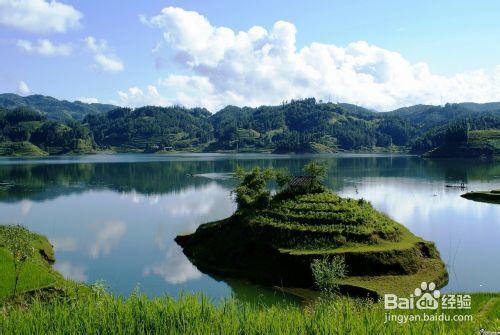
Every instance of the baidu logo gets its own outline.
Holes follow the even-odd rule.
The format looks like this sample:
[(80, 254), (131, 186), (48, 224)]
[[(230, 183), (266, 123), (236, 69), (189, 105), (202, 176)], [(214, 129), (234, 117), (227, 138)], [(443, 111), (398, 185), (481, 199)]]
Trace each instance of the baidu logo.
[(442, 295), (440, 291), (436, 287), (435, 283), (431, 282), (430, 283), (422, 282), (420, 286), (416, 288), (412, 294), (408, 297), (399, 297), (395, 294), (384, 294), (384, 308), (389, 310), (400, 309), (406, 310), (410, 309), (427, 310), (436, 310), (440, 307), (443, 309), (471, 309), (471, 299), (470, 295), (452, 294), (448, 294)]

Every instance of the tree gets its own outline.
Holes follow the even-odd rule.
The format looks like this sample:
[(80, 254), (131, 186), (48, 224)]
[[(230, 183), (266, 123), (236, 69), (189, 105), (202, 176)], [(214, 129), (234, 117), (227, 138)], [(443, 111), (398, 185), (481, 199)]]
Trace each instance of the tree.
[(23, 266), (34, 254), (34, 249), (31, 243), (31, 233), (25, 228), (19, 225), (12, 225), (4, 227), (4, 244), (8, 251), (12, 254), (12, 258), (14, 269), (14, 284), (12, 294), (13, 298), (16, 294), (20, 276)]
[(304, 166), (304, 172), (305, 172), (311, 176), (318, 180), (322, 180), (326, 177), (327, 171), (326, 166), (318, 163), (315, 161), (313, 161)]
[(269, 168), (262, 170), (257, 167), (250, 172), (246, 172), (243, 168), (238, 167), (235, 172), (235, 174), (241, 181), (240, 183), (233, 192), (236, 196), (236, 202), (238, 206), (238, 210), (245, 210), (265, 207), (269, 204), (271, 197), (270, 191), (267, 186), (267, 183), (274, 178), (274, 173), (273, 169)]
[(445, 143), (451, 145), (455, 145), (469, 141), (468, 140), (468, 132), (470, 127), (468, 122), (466, 120), (465, 122), (461, 122), (450, 125), (447, 130), (445, 134)]
[(277, 183), (280, 188), (282, 188), (290, 181), (292, 177), (287, 169), (276, 169), (274, 173), (276, 183)]

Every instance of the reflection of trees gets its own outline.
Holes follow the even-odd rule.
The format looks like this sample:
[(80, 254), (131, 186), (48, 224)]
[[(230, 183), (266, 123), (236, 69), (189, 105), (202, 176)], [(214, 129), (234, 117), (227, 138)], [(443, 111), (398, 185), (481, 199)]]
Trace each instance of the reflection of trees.
[(0, 181), (2, 182), (0, 190), (0, 198), (4, 201), (17, 201), (21, 199), (44, 200), (67, 194), (82, 192), (88, 189), (109, 189), (121, 192), (129, 192), (133, 191), (143, 194), (161, 194), (181, 190), (189, 186), (202, 186), (212, 181), (208, 179), (195, 177), (193, 175), (198, 173), (215, 172), (217, 168), (212, 161), (200, 161), (168, 162), (113, 163), (57, 164), (22, 165), (0, 166)]
[(225, 278), (209, 273), (205, 273), (209, 276), (218, 281), (221, 281), (227, 284), (231, 289), (233, 297), (237, 300), (257, 304), (263, 306), (284, 305), (297, 306), (302, 304), (303, 300), (297, 296), (293, 295), (271, 287), (262, 286), (242, 280)]
[[(181, 191), (189, 186), (201, 186), (213, 181), (207, 178), (192, 176), (198, 174), (232, 172), (239, 165), (247, 169), (257, 166), (263, 167), (288, 168), (292, 174), (301, 174), (303, 166), (313, 158), (325, 163), (328, 167), (327, 183), (334, 189), (342, 188), (345, 180), (362, 177), (402, 177), (441, 180), (451, 182), (481, 180), (500, 175), (500, 165), (488, 161), (457, 159), (425, 160), (418, 157), (402, 156), (315, 156), (236, 155), (234, 156), (215, 156), (165, 161), (138, 162), (99, 163), (0, 165), (0, 200), (5, 201), (17, 201), (22, 199), (39, 200), (51, 199), (66, 194), (82, 192), (88, 189), (109, 189), (122, 192), (136, 192), (149, 195)], [(234, 180), (228, 179), (215, 179), (216, 182), (232, 188)]]

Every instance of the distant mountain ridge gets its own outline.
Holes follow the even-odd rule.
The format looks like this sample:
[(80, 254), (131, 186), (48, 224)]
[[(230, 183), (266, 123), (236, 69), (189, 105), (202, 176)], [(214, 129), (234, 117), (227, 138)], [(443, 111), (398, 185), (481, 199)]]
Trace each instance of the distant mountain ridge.
[[(0, 141), (30, 141), (31, 135), (40, 132), (42, 122), (58, 122), (68, 125), (72, 130), (67, 129), (67, 135), (59, 136), (67, 151), (79, 151), (90, 147), (86, 133), (93, 142), (93, 149), (127, 150), (153, 152), (158, 150), (183, 151), (221, 151), (294, 153), (349, 151), (379, 152), (384, 151), (401, 151), (423, 153), (443, 145), (453, 129), (479, 130), (500, 129), (500, 102), (482, 104), (470, 103), (447, 104), (443, 106), (419, 105), (401, 108), (390, 112), (378, 112), (352, 104), (323, 102), (312, 98), (297, 100), (274, 106), (247, 107), (227, 106), (213, 114), (202, 108), (186, 108), (178, 106), (164, 107), (146, 106), (134, 109), (102, 104), (88, 104), (80, 102), (70, 102), (39, 95), (23, 97), (13, 94), (1, 94), (0, 99), (0, 108), (4, 108), (4, 120), (0, 120)], [(42, 113), (47, 121), (39, 120), (36, 126), (23, 119), (24, 115), (20, 108)], [(53, 125), (45, 130), (55, 129), (65, 129)], [(50, 148), (56, 145), (56, 141), (46, 146)], [(17, 116), (9, 114), (17, 111)], [(77, 143), (75, 139), (84, 140)]]
[(92, 103), (86, 103), (79, 101), (72, 102), (65, 100), (59, 100), (50, 96), (38, 95), (30, 95), (25, 97), (11, 93), (6, 93), (4, 94), (0, 94), (0, 107), (11, 109), (18, 107), (28, 107), (41, 113), (47, 116), (48, 119), (58, 121), (77, 120), (81, 120), (88, 114), (93, 114), (104, 113), (118, 107), (110, 104)]

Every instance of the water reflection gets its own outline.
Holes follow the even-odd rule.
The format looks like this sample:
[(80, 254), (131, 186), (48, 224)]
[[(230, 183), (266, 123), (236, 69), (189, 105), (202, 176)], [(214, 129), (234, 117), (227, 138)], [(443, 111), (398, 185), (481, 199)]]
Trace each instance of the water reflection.
[(54, 248), (55, 252), (72, 252), (76, 251), (78, 247), (78, 243), (76, 239), (76, 238), (70, 236), (67, 236), (63, 237), (51, 237), (49, 238)]
[(92, 258), (97, 258), (102, 255), (103, 256), (109, 255), (112, 248), (118, 244), (120, 240), (127, 230), (127, 226), (119, 220), (111, 220), (111, 221), (99, 223), (94, 226), (97, 232), (95, 236), (95, 242), (92, 243), (89, 249), (89, 252)]
[(484, 161), (462, 160), (431, 161), (409, 156), (344, 155), (296, 156), (250, 155), (116, 155), (112, 156), (79, 156), (29, 160), (0, 158), (0, 223), (20, 223), (49, 237), (55, 248), (57, 261), (55, 268), (69, 278), (90, 283), (103, 278), (117, 294), (129, 294), (139, 282), (141, 290), (150, 295), (169, 293), (175, 295), (182, 291), (204, 292), (215, 299), (235, 295), (243, 299), (256, 298), (272, 301), (284, 298), (274, 291), (246, 283), (213, 278), (199, 272), (184, 255), (173, 239), (177, 234), (194, 231), (200, 224), (229, 216), (236, 209), (229, 193), (235, 182), (230, 173), (239, 165), (248, 168), (256, 166), (287, 168), (293, 173), (301, 173), (303, 165), (312, 159), (318, 159), (329, 165), (327, 185), (343, 195), (370, 200), (375, 206), (410, 228), (416, 234), (435, 242), (450, 270), (450, 283), (446, 289), (471, 291), (500, 290), (500, 271), (495, 261), (500, 251), (500, 206), (469, 201), (459, 197), (460, 191), (443, 187), (447, 183), (465, 182), (473, 189), (500, 188), (500, 164)]
[(143, 273), (145, 276), (156, 275), (164, 279), (167, 283), (176, 284), (184, 283), (190, 280), (199, 279), (203, 274), (187, 259), (182, 250), (177, 244), (171, 244), (165, 255), (165, 257), (162, 262), (145, 267)]
[(87, 268), (86, 266), (82, 265), (75, 265), (68, 261), (62, 261), (64, 262), (59, 262), (54, 265), (55, 269), (61, 273), (65, 278), (71, 279), (78, 282), (83, 282), (87, 281), (88, 278), (86, 274)]

